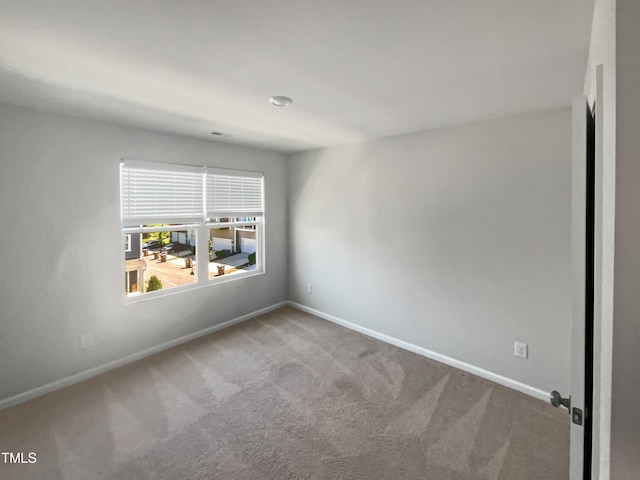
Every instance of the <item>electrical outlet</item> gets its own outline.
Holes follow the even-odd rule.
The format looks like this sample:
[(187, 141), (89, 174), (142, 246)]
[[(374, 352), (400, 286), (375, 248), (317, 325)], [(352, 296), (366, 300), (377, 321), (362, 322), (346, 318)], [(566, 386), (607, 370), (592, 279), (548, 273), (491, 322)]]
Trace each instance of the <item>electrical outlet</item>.
[(87, 333), (85, 333), (80, 336), (80, 342), (81, 348), (86, 348), (84, 349), (91, 347), (93, 344), (93, 336), (91, 332)]
[(528, 357), (528, 344), (516, 341), (514, 343), (514, 356), (525, 359), (529, 358)]
[(307, 293), (310, 294), (312, 293), (312, 285), (311, 283), (307, 283), (306, 286)]

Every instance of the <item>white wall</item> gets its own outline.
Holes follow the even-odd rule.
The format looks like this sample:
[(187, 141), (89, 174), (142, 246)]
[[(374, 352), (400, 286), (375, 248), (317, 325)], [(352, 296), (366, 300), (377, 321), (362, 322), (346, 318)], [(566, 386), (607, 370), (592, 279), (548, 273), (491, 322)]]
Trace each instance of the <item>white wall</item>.
[[(570, 184), (570, 108), (561, 109), (291, 155), (289, 159), (290, 299), (362, 326), (547, 391), (568, 391), (570, 354)], [(512, 356), (515, 339), (529, 343), (530, 359), (522, 360)], [(313, 284), (313, 294), (306, 294), (306, 282)]]
[(584, 92), (592, 105), (596, 96), (596, 67), (602, 65), (603, 78), (602, 91), (602, 111), (597, 113), (597, 121), (602, 127), (596, 137), (596, 164), (601, 165), (596, 172), (595, 276), (594, 321), (594, 383), (593, 478), (603, 480), (610, 479), (610, 444), (613, 318), (614, 245), (616, 157), (616, 0), (595, 0), (588, 64), (585, 77)]
[(640, 161), (640, 94), (638, 90), (640, 83), (640, 31), (638, 27), (640, 20), (640, 3), (636, 0), (617, 0), (616, 53), (616, 122), (615, 247), (614, 301), (613, 322), (613, 368), (611, 410), (611, 479), (639, 478), (640, 474), (640, 413), (638, 409), (640, 394)]
[[(287, 299), (286, 214), (286, 187), (285, 160), (281, 154), (117, 126), (8, 106), (0, 106), (0, 217), (2, 224), (2, 243), (0, 291), (0, 399), (5, 398), (282, 301)], [(119, 210), (119, 163), (121, 158), (128, 158), (264, 171), (265, 175), (266, 203), (266, 274), (125, 306), (122, 302), (121, 249)], [(80, 349), (79, 336), (88, 330), (94, 333), (95, 345), (88, 349)]]

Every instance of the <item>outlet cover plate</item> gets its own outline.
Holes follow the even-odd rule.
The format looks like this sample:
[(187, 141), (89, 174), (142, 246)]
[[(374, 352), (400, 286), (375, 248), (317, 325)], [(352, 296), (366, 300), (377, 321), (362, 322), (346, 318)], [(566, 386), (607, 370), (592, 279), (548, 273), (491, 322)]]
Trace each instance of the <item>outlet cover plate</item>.
[(519, 358), (527, 359), (528, 357), (528, 345), (525, 343), (517, 341), (515, 341), (514, 344), (514, 356), (518, 357)]

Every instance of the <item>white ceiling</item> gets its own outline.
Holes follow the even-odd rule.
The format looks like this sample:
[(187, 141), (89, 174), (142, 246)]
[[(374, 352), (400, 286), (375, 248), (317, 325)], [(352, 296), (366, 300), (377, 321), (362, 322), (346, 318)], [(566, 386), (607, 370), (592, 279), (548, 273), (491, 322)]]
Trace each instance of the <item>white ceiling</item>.
[[(225, 0), (0, 0), (0, 101), (198, 137), (251, 145), (287, 152), (352, 142), (570, 104), (571, 98), (582, 92), (594, 0)], [(270, 95), (286, 95), (295, 99), (292, 107), (275, 108), (266, 101)], [(212, 137), (211, 131), (224, 132), (224, 137)]]

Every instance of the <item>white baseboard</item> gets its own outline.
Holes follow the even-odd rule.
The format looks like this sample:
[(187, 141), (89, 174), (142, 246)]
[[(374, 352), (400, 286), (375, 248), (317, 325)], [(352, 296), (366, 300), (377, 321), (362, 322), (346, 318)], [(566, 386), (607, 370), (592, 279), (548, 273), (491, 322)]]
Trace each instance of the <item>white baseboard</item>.
[(244, 315), (222, 323), (127, 356), (24, 392), (4, 399), (0, 400), (0, 410), (5, 409), (51, 392), (96, 376), (100, 374), (136, 361), (203, 336), (243, 322), (255, 317), (275, 310), (283, 306), (288, 305), (350, 329), (387, 343), (470, 373), (544, 401), (548, 401), (549, 393), (531, 386), (461, 361), (358, 325), (307, 306), (291, 301), (284, 301)]
[(526, 384), (464, 362), (390, 336), (358, 325), (307, 306), (289, 300), (288, 304), (293, 307), (347, 328), (420, 355), (464, 371), (544, 401), (548, 401), (550, 397), (549, 393)]
[(100, 374), (136, 361), (203, 336), (229, 327), (243, 322), (255, 317), (272, 311), (289, 304), (288, 300), (278, 303), (213, 326), (178, 338), (107, 363), (44, 385), (10, 397), (0, 400), (0, 410), (22, 403), (45, 394), (82, 381), (96, 376)]

